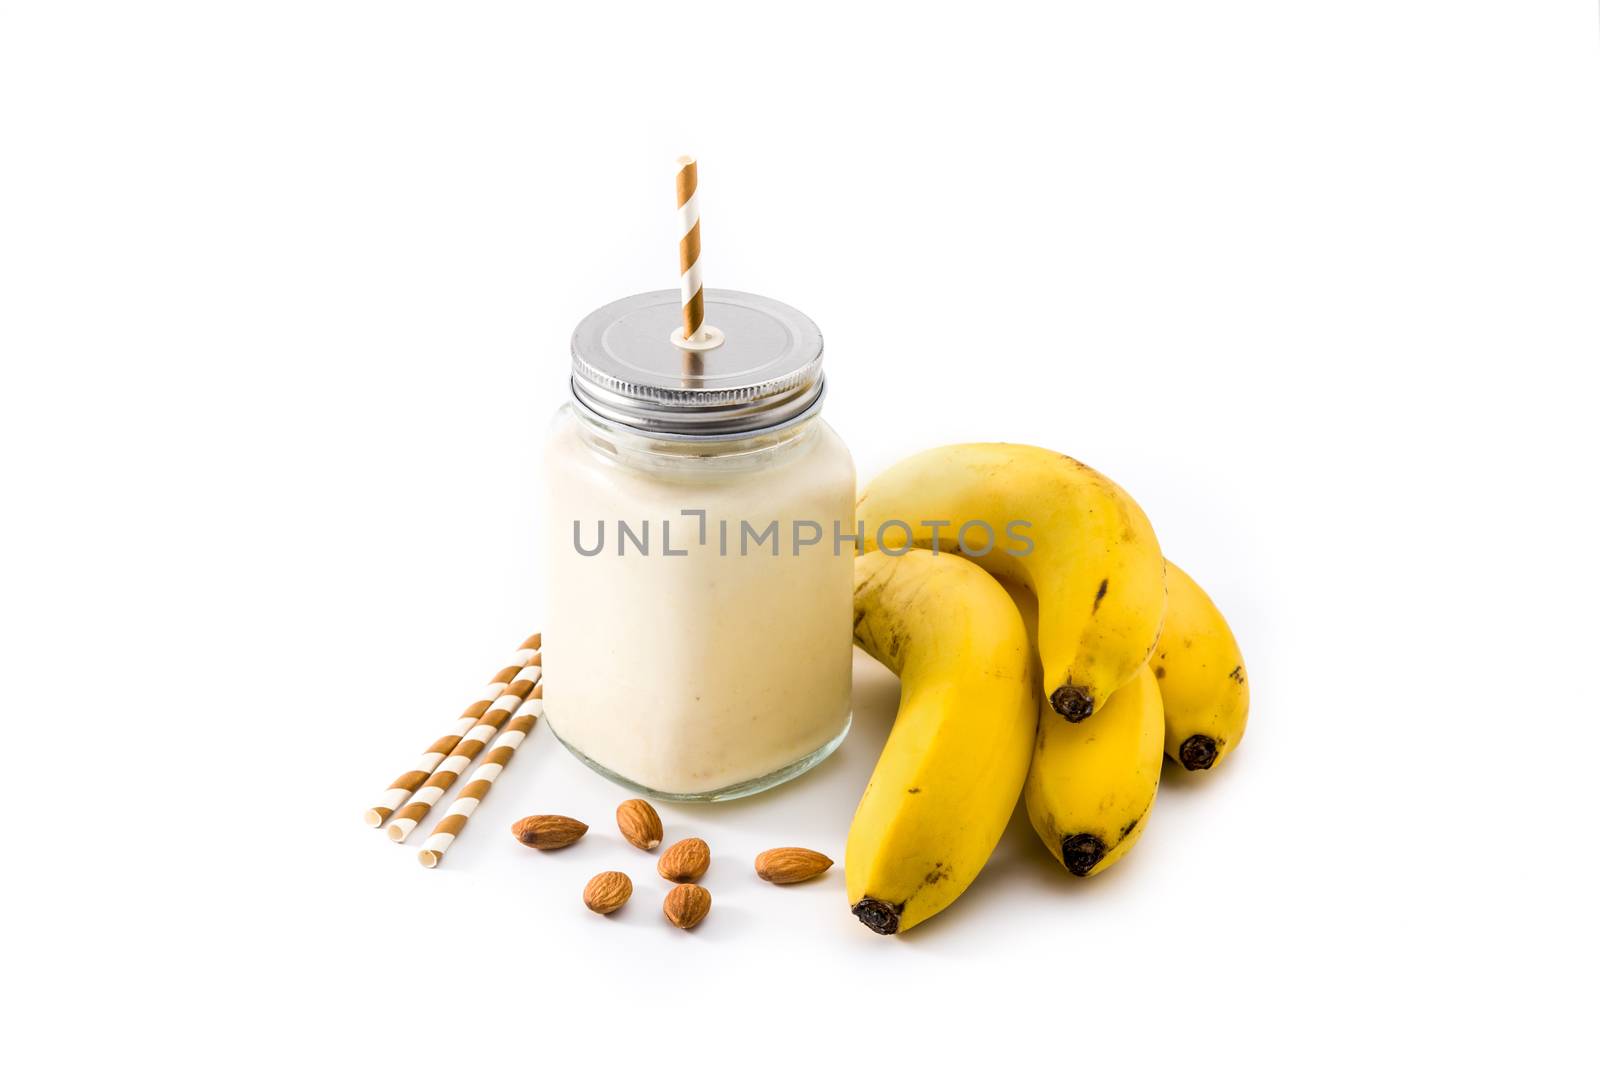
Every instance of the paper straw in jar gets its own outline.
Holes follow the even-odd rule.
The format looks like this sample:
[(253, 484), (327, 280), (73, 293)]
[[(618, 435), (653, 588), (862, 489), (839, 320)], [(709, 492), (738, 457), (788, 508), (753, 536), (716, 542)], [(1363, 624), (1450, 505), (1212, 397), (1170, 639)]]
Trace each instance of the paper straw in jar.
[(480, 698), (465, 709), (449, 733), (440, 737), (422, 753), (415, 766), (394, 780), (377, 803), (365, 812), (364, 819), (368, 826), (378, 827), (420, 787), (505, 690), (523, 668), (540, 662), (541, 635), (536, 633), (523, 642), (512, 659), (511, 665), (497, 672)]
[(692, 156), (679, 157), (676, 179), (678, 214), (680, 281), (684, 341), (698, 342), (704, 321), (704, 304), (700, 260), (700, 223), (697, 193), (697, 162)]
[(475, 811), (515, 752), (535, 726), (543, 709), (542, 686), (538, 686), (497, 739), (494, 747), (470, 778), (425, 842), (419, 855), (420, 862), (426, 867), (435, 868)]
[(388, 827), (387, 834), (392, 841), (403, 842), (484, 748), (533, 690), (541, 678), (542, 670), (538, 664), (530, 664), (520, 670), (507, 687), (505, 692), (495, 700), (416, 792), (408, 803), (398, 811)]

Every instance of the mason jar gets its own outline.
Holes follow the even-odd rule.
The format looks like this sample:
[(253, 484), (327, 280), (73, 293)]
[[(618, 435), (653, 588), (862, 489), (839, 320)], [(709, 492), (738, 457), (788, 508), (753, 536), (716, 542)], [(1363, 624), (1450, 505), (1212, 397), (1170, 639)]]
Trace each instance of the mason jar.
[(721, 800), (754, 793), (797, 776), (824, 759), (841, 742), (850, 724), (855, 474), (848, 448), (820, 416), (825, 394), (821, 333), (811, 319), (779, 301), (728, 290), (705, 291), (706, 341), (682, 348), (680, 294), (673, 290), (633, 295), (593, 311), (577, 326), (571, 342), (572, 397), (556, 418), (546, 450), (547, 620), (543, 645), (545, 720), (565, 746), (596, 771), (632, 790), (670, 800)]

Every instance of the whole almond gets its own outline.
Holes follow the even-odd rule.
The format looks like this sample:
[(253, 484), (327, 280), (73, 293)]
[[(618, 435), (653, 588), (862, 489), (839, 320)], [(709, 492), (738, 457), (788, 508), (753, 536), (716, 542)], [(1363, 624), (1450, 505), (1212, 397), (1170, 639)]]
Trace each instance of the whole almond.
[(650, 803), (641, 799), (629, 799), (618, 807), (616, 813), (617, 824), (622, 835), (629, 843), (642, 850), (649, 851), (660, 845), (664, 834), (663, 826), (659, 815)]
[(709, 846), (703, 839), (689, 838), (677, 842), (666, 849), (658, 862), (658, 873), (666, 880), (681, 883), (695, 882), (707, 871), (710, 860)]
[(667, 894), (663, 906), (663, 913), (674, 926), (686, 930), (691, 929), (705, 918), (711, 908), (711, 894), (705, 889), (697, 885), (677, 885)]
[(575, 842), (587, 832), (587, 825), (572, 818), (556, 815), (534, 815), (518, 820), (511, 829), (522, 844), (541, 850), (551, 850), (565, 847)]
[(609, 915), (623, 906), (632, 895), (632, 882), (626, 874), (616, 871), (607, 871), (596, 875), (586, 885), (583, 895), (584, 904), (592, 911), (604, 915)]
[(755, 870), (759, 877), (774, 884), (791, 884), (805, 881), (820, 875), (833, 865), (833, 861), (822, 853), (799, 847), (784, 847), (764, 851), (755, 858)]

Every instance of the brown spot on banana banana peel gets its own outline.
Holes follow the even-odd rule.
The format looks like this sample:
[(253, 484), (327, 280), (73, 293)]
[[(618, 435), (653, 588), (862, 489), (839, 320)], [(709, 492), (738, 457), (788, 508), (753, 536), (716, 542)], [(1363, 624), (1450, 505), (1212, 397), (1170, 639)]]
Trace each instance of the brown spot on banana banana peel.
[(1069, 722), (1075, 723), (1082, 722), (1094, 712), (1094, 703), (1086, 688), (1068, 684), (1057, 688), (1050, 696), (1051, 707)]
[(884, 935), (891, 935), (897, 933), (903, 905), (895, 905), (871, 898), (865, 898), (852, 907), (852, 914), (872, 931)]
[[(1229, 679), (1241, 684), (1244, 682), (1244, 677), (1242, 665), (1236, 665), (1234, 669), (1228, 674)], [(1162, 676), (1158, 673), (1158, 677)]]
[(1156, 666), (1154, 669), (1154, 675), (1159, 680), (1165, 678), (1165, 668), (1161, 666)]
[(1179, 748), (1179, 760), (1185, 768), (1191, 771), (1205, 770), (1212, 767), (1218, 754), (1218, 744), (1214, 739), (1204, 735), (1195, 734), (1186, 739)]
[[(1135, 831), (1148, 813), (1148, 809), (1134, 818), (1121, 828), (1114, 845), (1110, 849), (1096, 834), (1084, 833), (1062, 836), (1062, 858), (1069, 872), (1080, 877), (1087, 877), (1104, 859), (1107, 854)], [(1050, 830), (1056, 833), (1052, 819)]]
[(1063, 837), (1061, 846), (1063, 862), (1067, 870), (1075, 876), (1086, 877), (1094, 867), (1102, 861), (1109, 850), (1103, 841), (1096, 835), (1088, 833), (1080, 833)]
[(1097, 612), (1101, 602), (1106, 595), (1108, 588), (1108, 578), (1103, 578), (1099, 586), (1093, 603), (1092, 614)]

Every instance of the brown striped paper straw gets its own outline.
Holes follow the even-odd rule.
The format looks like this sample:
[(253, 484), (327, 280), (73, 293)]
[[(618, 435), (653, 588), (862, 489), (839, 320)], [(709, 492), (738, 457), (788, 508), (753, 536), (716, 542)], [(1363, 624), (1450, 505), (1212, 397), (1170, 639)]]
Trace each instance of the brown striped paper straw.
[(697, 195), (697, 162), (692, 156), (679, 157), (676, 179), (679, 231), (680, 281), (684, 340), (691, 342), (702, 340), (700, 333), (705, 320), (700, 261), (700, 222)]
[(397, 811), (387, 830), (388, 837), (395, 842), (403, 842), (484, 748), (533, 690), (541, 678), (542, 670), (539, 664), (531, 663), (518, 672), (501, 695), (492, 702), (475, 724), (461, 739), (412, 797), (408, 803)]
[(542, 686), (538, 686), (496, 741), (495, 746), (488, 754), (426, 840), (419, 854), (419, 860), (426, 867), (435, 868), (486, 795), (512, 756), (536, 724), (543, 708)]
[(522, 668), (540, 663), (541, 635), (536, 633), (523, 642), (512, 659), (512, 664), (498, 672), (491, 680), (485, 693), (463, 711), (450, 733), (442, 736), (424, 751), (415, 766), (394, 780), (377, 803), (366, 811), (364, 818), (368, 826), (378, 827), (419, 789), (473, 727), (477, 725), (481, 717), (504, 692)]

